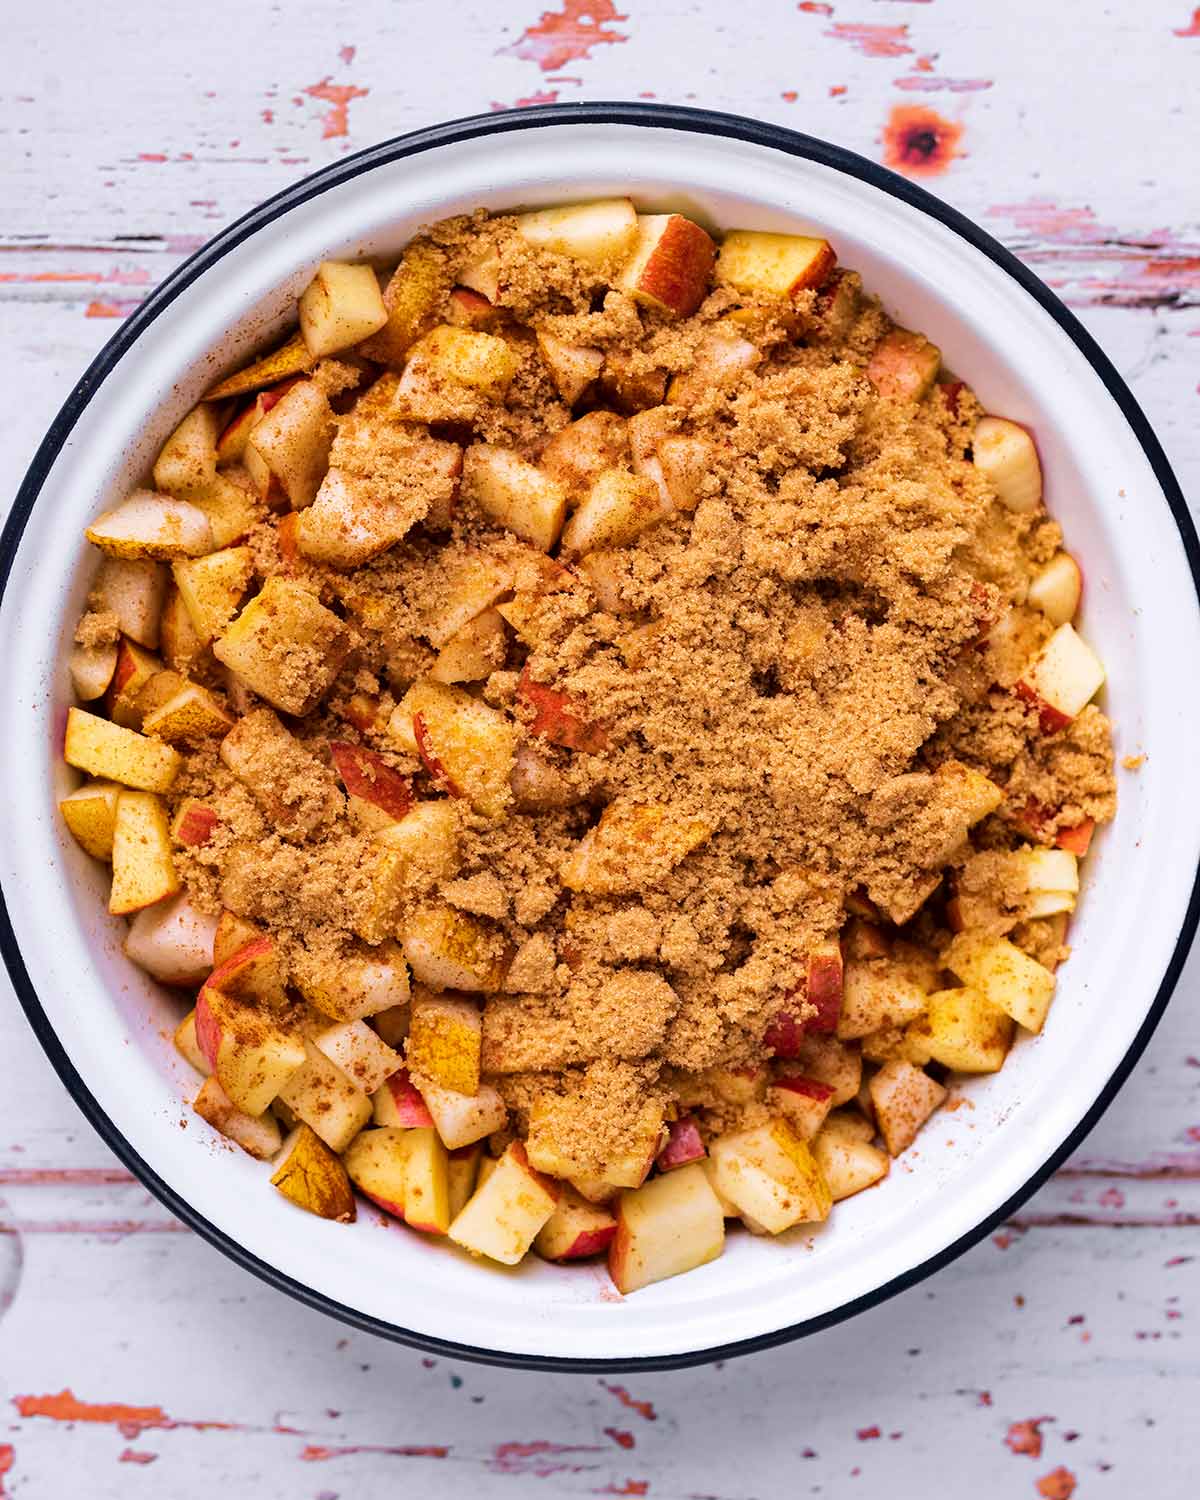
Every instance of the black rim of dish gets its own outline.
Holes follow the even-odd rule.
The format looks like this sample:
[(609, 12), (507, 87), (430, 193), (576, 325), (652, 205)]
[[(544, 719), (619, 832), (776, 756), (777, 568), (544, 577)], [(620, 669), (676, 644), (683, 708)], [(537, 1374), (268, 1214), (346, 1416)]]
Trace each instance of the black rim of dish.
[[(74, 387), (36, 452), (0, 538), (0, 596), (5, 589), (30, 512), (71, 431), (91, 399), (147, 327), (186, 288), (236, 246), (295, 207), (375, 167), (472, 138), (552, 127), (611, 124), (654, 128), (735, 139), (824, 165), (874, 186), (940, 222), (1009, 274), (1068, 335), (1108, 390), (1138, 440), (1172, 511), (1195, 585), (1200, 597), (1200, 543), (1177, 480), (1147, 419), (1108, 357), (1065, 305), (1007, 249), (963, 215), (910, 181), (848, 150), (785, 128), (731, 114), (655, 104), (615, 102), (542, 106), (511, 113), (475, 116), (416, 131), (361, 151), (306, 178), (243, 215), (185, 261), (119, 328)], [(353, 1327), (433, 1354), (510, 1368), (603, 1373), (667, 1370), (702, 1364), (767, 1349), (835, 1325), (911, 1287), (959, 1257), (1015, 1212), (1049, 1177), (1097, 1123), (1134, 1067), (1165, 1011), (1200, 920), (1200, 874), (1198, 870), (1176, 946), (1144, 1022), (1125, 1055), (1080, 1123), (1020, 1189), (975, 1227), (926, 1261), (842, 1306), (783, 1329), (723, 1345), (671, 1355), (624, 1358), (576, 1358), (509, 1353), (460, 1344), (413, 1332), (345, 1306), (306, 1286), (245, 1250), (237, 1241), (199, 1214), (142, 1159), (101, 1108), (59, 1043), (27, 973), (5, 903), (0, 899), (0, 951), (32, 1028), (70, 1094), (107, 1145), (169, 1210), (239, 1265), (280, 1291)]]

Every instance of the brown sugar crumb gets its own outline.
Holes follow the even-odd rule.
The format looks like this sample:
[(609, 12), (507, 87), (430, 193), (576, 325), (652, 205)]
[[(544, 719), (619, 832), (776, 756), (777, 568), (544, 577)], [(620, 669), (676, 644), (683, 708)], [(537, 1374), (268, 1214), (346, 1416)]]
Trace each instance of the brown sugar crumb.
[(1123, 768), (1128, 771), (1133, 772), (1139, 771), (1147, 759), (1146, 754), (1142, 753), (1137, 755), (1131, 755), (1123, 757), (1121, 763)]
[[(214, 815), (210, 836), (176, 851), (178, 872), (199, 908), (231, 911), (276, 938), (285, 979), (305, 997), (347, 989), (365, 964), (411, 966), (415, 981), (463, 996), (480, 1011), (482, 1079), (498, 1088), (511, 1114), (492, 1145), (524, 1134), (536, 1169), (610, 1189), (640, 1184), (672, 1118), (693, 1112), (704, 1136), (759, 1125), (779, 1111), (775, 1080), (802, 1065), (778, 1034), (781, 1014), (814, 1045), (804, 1067), (903, 1056), (903, 1026), (838, 1040), (826, 1027), (814, 954), (871, 965), (927, 992), (951, 982), (940, 966), (955, 931), (1010, 940), (1051, 970), (1067, 958), (1066, 913), (1033, 917), (1024, 858), (1116, 813), (1111, 724), (1094, 705), (1052, 734), (1014, 688), (1054, 628), (1028, 601), (1031, 578), (1063, 548), (1062, 529), (1042, 511), (1009, 512), (972, 454), (981, 403), (947, 371), (914, 401), (881, 394), (866, 373), (892, 322), (851, 270), (787, 300), (713, 284), (693, 315), (676, 319), (610, 284), (614, 270), (526, 244), (513, 217), (476, 214), (434, 225), (404, 256), (425, 300), (406, 304), (403, 275), (387, 285), (388, 329), (313, 369), (333, 431), (325, 493), (300, 514), (256, 513), (248, 534), (258, 595), (204, 659), (239, 718), (224, 740), (188, 749), (169, 811), (191, 798)], [(414, 343), (449, 324), (478, 363), (409, 380)], [(620, 525), (589, 549), (585, 523), (596, 493), (638, 496)], [(372, 754), (354, 795), (334, 769), (331, 746)], [(506, 449), (516, 496), (474, 463), (484, 443)], [(114, 641), (117, 617), (95, 611), (79, 623), (82, 645)]]
[(110, 610), (89, 610), (81, 616), (76, 626), (74, 637), (76, 643), (87, 648), (95, 648), (115, 644), (120, 638), (120, 621), (116, 613)]

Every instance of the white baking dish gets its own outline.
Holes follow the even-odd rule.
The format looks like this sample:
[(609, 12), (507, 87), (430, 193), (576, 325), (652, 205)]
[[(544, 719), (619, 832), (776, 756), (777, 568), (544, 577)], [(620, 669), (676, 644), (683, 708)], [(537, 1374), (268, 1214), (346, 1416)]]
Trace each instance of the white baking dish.
[[(118, 331), (66, 404), (36, 458), (4, 536), (3, 640), (7, 727), (0, 796), (0, 879), (8, 912), (0, 941), (28, 1015), (67, 1086), (111, 1147), (185, 1220), (245, 1266), (292, 1294), (371, 1330), (466, 1357), (587, 1367), (682, 1364), (814, 1330), (908, 1284), (964, 1249), (1034, 1188), (1111, 1100), (1161, 1014), (1196, 923), (1200, 816), (1200, 700), (1189, 679), (1200, 657), (1196, 538), (1162, 452), (1118, 375), (1069, 313), (998, 245), (931, 196), (861, 158), (773, 127), (695, 111), (617, 105), (550, 108), (460, 122), (382, 145), (309, 178), (231, 227), (195, 256)], [(181, 1003), (150, 982), (120, 954), (121, 924), (105, 915), (106, 875), (73, 845), (54, 808), (74, 777), (58, 757), (68, 689), (66, 650), (95, 559), (80, 541), (85, 521), (139, 481), (174, 422), (218, 374), (212, 350), (231, 368), (287, 319), (316, 262), (326, 256), (393, 256), (420, 227), (456, 211), (546, 204), (610, 193), (632, 194), (643, 207), (679, 207), (712, 225), (810, 230), (827, 236), (903, 324), (926, 331), (990, 409), (1031, 425), (1040, 446), (1048, 499), (1087, 575), (1082, 631), (1106, 662), (1120, 754), (1149, 753), (1143, 772), (1121, 775), (1119, 819), (1098, 839), (1053, 1012), (1042, 1038), (1021, 1040), (1002, 1073), (967, 1085), (968, 1107), (938, 1115), (883, 1185), (841, 1205), (821, 1232), (766, 1240), (734, 1235), (719, 1262), (621, 1300), (601, 1268), (558, 1269), (532, 1259), (514, 1273), (497, 1272), (363, 1211), (352, 1229), (304, 1215), (267, 1187), (265, 1170), (212, 1134), (185, 1103), (196, 1081), (169, 1044)]]

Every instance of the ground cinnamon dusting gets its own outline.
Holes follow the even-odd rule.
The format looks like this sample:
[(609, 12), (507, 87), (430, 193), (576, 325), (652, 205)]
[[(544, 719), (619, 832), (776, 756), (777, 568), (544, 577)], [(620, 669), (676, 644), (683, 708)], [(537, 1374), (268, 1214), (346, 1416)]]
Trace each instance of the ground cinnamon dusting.
[[(968, 388), (937, 385), (917, 405), (878, 396), (863, 371), (889, 320), (853, 277), (855, 314), (836, 328), (810, 292), (786, 312), (720, 288), (682, 322), (642, 308), (575, 261), (526, 246), (508, 219), (474, 217), (436, 226), (424, 247), (442, 289), (428, 324), (455, 321), (450, 291), (469, 266), (494, 253), (502, 270), (488, 327), (509, 341), (517, 371), (503, 400), (478, 392), (432, 421), (396, 417), (395, 375), (364, 359), (324, 362), (317, 374), (337, 413), (331, 463), (368, 487), (406, 535), (376, 559), (345, 572), (286, 556), (276, 516), (251, 535), (257, 579), (286, 578), (327, 605), (350, 649), (328, 694), (302, 719), (254, 706), (222, 752), (191, 751), (174, 797), (204, 800), (220, 819), (212, 839), (179, 853), (180, 871), (197, 906), (228, 909), (279, 936), (291, 979), (303, 986), (348, 958), (392, 941), (422, 903), (441, 902), (481, 923), (509, 964), (502, 991), (483, 1001), (483, 1072), (502, 1089), (520, 1133), (534, 1128), (585, 1178), (644, 1145), (644, 1119), (692, 1108), (706, 1132), (766, 1117), (761, 1090), (738, 1093), (732, 1075), (770, 1057), (764, 1038), (785, 994), (803, 1018), (806, 954), (839, 936), (855, 899), (884, 924), (912, 922), (937, 982), (951, 893), (974, 905), (977, 922), (1052, 965), (1066, 956), (1062, 923), (1025, 919), (1009, 853), (1115, 809), (1111, 726), (1095, 706), (1053, 735), (1009, 688), (1050, 627), (1024, 604), (1029, 578), (1061, 542), (1054, 522), (1004, 510), (970, 458), (970, 436), (981, 409)], [(431, 447), (414, 463), (414, 441), (501, 443), (533, 461), (588, 405), (610, 411), (626, 470), (630, 414), (662, 401), (670, 378), (691, 370), (732, 312), (756, 362), (687, 404), (665, 402), (664, 429), (710, 445), (694, 503), (608, 554), (604, 596), (580, 561), (550, 562), (487, 520), (469, 498), (432, 524), (437, 488)], [(506, 616), (504, 656), (468, 691), (512, 722), (517, 753), (507, 807), (491, 818), (456, 796), (457, 858), (450, 872), (407, 861), (380, 918), (377, 832), (357, 821), (329, 759), (330, 739), (369, 746), (426, 801), (448, 786), (387, 728), (393, 711), (447, 643), (438, 623), (466, 588)], [(574, 411), (560, 399), (537, 333), (603, 352), (603, 376)], [(550, 688), (601, 738), (574, 749), (541, 734), (523, 680)], [(1003, 805), (974, 828), (942, 768), (954, 761), (984, 772), (1004, 793)], [(318, 639), (276, 658), (285, 687), (302, 693), (329, 644)], [(570, 876), (580, 843), (595, 829), (586, 877)], [(105, 620), (91, 615), (79, 638), (89, 645), (107, 639)], [(1001, 639), (981, 637), (1007, 611), (1014, 627)]]

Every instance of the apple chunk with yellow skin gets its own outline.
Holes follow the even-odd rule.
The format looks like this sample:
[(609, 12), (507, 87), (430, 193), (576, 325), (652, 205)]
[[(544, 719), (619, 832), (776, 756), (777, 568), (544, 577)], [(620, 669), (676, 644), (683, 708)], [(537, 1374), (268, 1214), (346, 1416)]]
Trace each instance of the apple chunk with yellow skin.
[(108, 910), (114, 914), (130, 914), (163, 900), (180, 889), (180, 882), (174, 864), (166, 809), (157, 795), (147, 792), (123, 790), (118, 797), (114, 829), (112, 860), (113, 876)]
[(409, 1131), (395, 1128), (363, 1129), (344, 1152), (343, 1163), (350, 1180), (359, 1191), (386, 1212), (398, 1218), (404, 1216)]
[(223, 380), (207, 392), (205, 400), (215, 402), (246, 394), (307, 371), (316, 363), (316, 357), (309, 350), (301, 334), (297, 332), (277, 348), (248, 366)]
[(429, 674), (432, 680), (446, 684), (482, 681), (505, 664), (508, 642), (506, 622), (498, 609), (490, 608), (483, 611), (453, 636), (441, 650)]
[(827, 1183), (835, 1203), (861, 1191), (888, 1176), (890, 1165), (888, 1154), (870, 1143), (874, 1128), (861, 1117), (836, 1114), (830, 1116), (812, 1143), (813, 1156)]
[(403, 947), (415, 979), (436, 989), (488, 993), (500, 989), (511, 955), (511, 949), (501, 931), (478, 918), (447, 905), (432, 904), (418, 909), (406, 921), (402, 937)]
[(645, 531), (666, 518), (668, 514), (655, 481), (646, 475), (635, 475), (617, 467), (601, 471), (563, 531), (562, 542), (564, 553), (578, 556), (597, 549), (622, 547), (633, 541)]
[(345, 955), (316, 978), (299, 978), (297, 982), (305, 999), (332, 1018), (347, 1020), (363, 1019), (407, 1003), (409, 998), (408, 970), (400, 946), (393, 942), (385, 942)]
[(637, 215), (637, 235), (631, 255), (618, 280), (618, 286), (640, 302), (676, 317), (690, 317), (704, 299), (713, 267), (715, 247), (711, 237), (698, 225), (680, 214)]
[(491, 520), (542, 551), (549, 551), (558, 540), (565, 519), (567, 499), (566, 491), (557, 479), (544, 473), (511, 449), (485, 443), (467, 448), (463, 461), (462, 492)]
[(198, 559), (176, 561), (172, 566), (174, 580), (199, 640), (206, 644), (223, 632), (236, 614), (243, 594), (253, 574), (255, 557), (250, 546), (226, 547)]
[(724, 1212), (703, 1166), (693, 1163), (660, 1177), (635, 1190), (623, 1193), (618, 1201), (616, 1231), (608, 1250), (608, 1268), (617, 1290), (626, 1295), (651, 1284), (690, 1271), (719, 1257), (724, 1249)]
[(400, 820), (379, 831), (376, 841), (402, 853), (408, 866), (428, 873), (435, 881), (450, 878), (457, 872), (461, 864), (459, 849), (460, 831), (460, 816), (454, 801), (447, 799), (419, 802)]
[(831, 275), (836, 264), (836, 255), (828, 241), (820, 238), (762, 231), (734, 230), (724, 235), (716, 261), (715, 278), (718, 284), (732, 286), (736, 291), (765, 297), (792, 298), (799, 292), (821, 286)]
[(105, 781), (91, 781), (80, 787), (59, 802), (59, 808), (70, 832), (82, 848), (94, 858), (106, 861), (111, 859), (118, 797), (122, 789), (117, 783)]
[(626, 197), (548, 208), (518, 215), (516, 220), (518, 231), (526, 242), (538, 248), (569, 256), (598, 269), (604, 269), (629, 255), (637, 244), (638, 220), (632, 201)]
[(206, 739), (224, 737), (234, 726), (234, 719), (214, 693), (197, 683), (187, 683), (181, 690), (170, 697), (158, 708), (147, 714), (143, 722), (144, 731), (170, 743), (196, 744)]
[(560, 873), (561, 883), (570, 891), (607, 896), (635, 891), (676, 865), (714, 833), (714, 825), (703, 818), (683, 816), (667, 806), (618, 801), (607, 805), (598, 824), (588, 832), (567, 860)]
[(608, 1208), (590, 1203), (570, 1186), (562, 1186), (555, 1209), (535, 1238), (534, 1249), (544, 1259), (554, 1261), (569, 1261), (589, 1257), (605, 1251), (617, 1233), (617, 1218)]
[(555, 1209), (558, 1196), (556, 1185), (531, 1167), (522, 1143), (513, 1141), (449, 1227), (449, 1237), (474, 1255), (487, 1257), (504, 1265), (514, 1265), (520, 1262)]
[[(584, 1161), (562, 1149), (561, 1137), (580, 1139), (578, 1101), (550, 1094), (544, 1094), (535, 1100), (530, 1110), (526, 1145), (530, 1162), (539, 1171), (571, 1182), (582, 1191), (591, 1169)], [(636, 1116), (624, 1122), (620, 1145), (607, 1145), (603, 1173), (604, 1191), (609, 1194), (616, 1189), (638, 1187), (644, 1182), (663, 1143), (663, 1107), (650, 1099), (640, 1107)]]
[(507, 1120), (507, 1108), (496, 1087), (482, 1082), (473, 1095), (464, 1094), (427, 1081), (422, 1078), (422, 1092), (424, 1101), (439, 1136), (449, 1151), (454, 1151), (472, 1145), (503, 1128)]
[(945, 966), (967, 984), (981, 992), (991, 1004), (1029, 1031), (1036, 1033), (1042, 1029), (1056, 986), (1054, 974), (1007, 939), (964, 933), (953, 940), (945, 956)]
[(277, 1157), (271, 1183), (285, 1198), (314, 1215), (339, 1222), (353, 1222), (356, 1216), (355, 1204), (348, 1174), (340, 1158), (326, 1146), (307, 1124), (301, 1123), (291, 1131)]
[(1075, 631), (1071, 624), (1065, 623), (1055, 631), (1015, 687), (1017, 694), (1038, 708), (1040, 725), (1044, 732), (1055, 732), (1066, 727), (1092, 699), (1105, 681), (1105, 669), (1097, 656)]
[(350, 635), (342, 621), (302, 587), (278, 576), (270, 578), (260, 593), (244, 607), (227, 631), (214, 643), (213, 653), (254, 691), (285, 713), (302, 716), (310, 712), (329, 689), (341, 668), (350, 647)]
[(217, 444), (220, 428), (216, 407), (202, 403), (186, 415), (165, 443), (156, 460), (153, 471), (153, 480), (156, 490), (190, 501), (203, 494), (215, 478), (217, 462)]
[(715, 1183), (721, 1194), (734, 1204), (739, 1213), (770, 1234), (780, 1233), (798, 1223), (823, 1221), (828, 1216), (832, 1202), (830, 1191), (809, 1149), (786, 1120), (776, 1119), (765, 1125), (719, 1137), (709, 1145)]
[(515, 355), (503, 337), (442, 323), (422, 336), (411, 348), (395, 396), (395, 411), (403, 417), (423, 421), (469, 419), (477, 408), (479, 400), (502, 400), (519, 367)]
[(931, 389), (940, 367), (941, 357), (939, 348), (921, 334), (895, 327), (877, 344), (866, 369), (867, 378), (881, 397), (917, 403)]
[(305, 1064), (306, 1050), (303, 1042), (268, 1019), (253, 1006), (217, 991), (209, 980), (199, 993), (196, 1010), (196, 1035), (200, 1047), (221, 1084), (235, 1105), (250, 1115), (262, 1114)]
[(1014, 1023), (1007, 1014), (989, 1001), (981, 991), (965, 986), (960, 988), (940, 990), (929, 996), (927, 1014), (913, 1029), (933, 1060), (955, 1071), (973, 1073), (988, 1073), (1000, 1071), (1011, 1045)]
[(234, 1142), (250, 1155), (259, 1160), (267, 1160), (275, 1156), (281, 1146), (281, 1134), (278, 1123), (269, 1112), (255, 1116), (237, 1108), (229, 1098), (216, 1077), (208, 1077), (193, 1101), (193, 1110), (223, 1135)]
[(335, 427), (333, 413), (325, 394), (314, 381), (302, 380), (292, 385), (254, 427), (247, 444), (248, 467), (250, 454), (257, 454), (276, 481), (294, 510), (299, 510), (313, 503), (328, 468)]
[(316, 357), (324, 357), (349, 348), (381, 330), (388, 323), (388, 312), (373, 268), (365, 264), (325, 261), (320, 264), (312, 281), (299, 299), (300, 330), (309, 352)]
[(137, 491), (117, 506), (97, 517), (85, 531), (87, 539), (111, 556), (128, 559), (168, 560), (203, 555), (212, 549), (213, 539), (209, 519), (194, 504), (150, 491)]
[(418, 243), (409, 246), (381, 295), (388, 320), (379, 330), (360, 342), (358, 352), (367, 358), (397, 369), (402, 367), (408, 350), (433, 321), (433, 313), (445, 287), (446, 277), (443, 257), (430, 245)]
[[(310, 1042), (302, 1043), (301, 1062), (275, 1091), (297, 1118), (307, 1123), (332, 1150), (342, 1152), (372, 1117), (371, 1101), (343, 1071)], [(289, 1063), (294, 1057), (294, 1052), (288, 1052)]]
[(420, 990), (413, 995), (406, 1053), (408, 1066), (416, 1076), (462, 1095), (474, 1095), (479, 1088), (482, 1022), (478, 1006), (470, 1001)]
[(894, 1059), (884, 1064), (870, 1080), (867, 1091), (871, 1108), (888, 1152), (895, 1158), (911, 1145), (921, 1127), (946, 1098), (947, 1090), (918, 1067), (902, 1059)]
[(144, 909), (135, 916), (123, 944), (125, 955), (164, 984), (196, 988), (212, 970), (212, 958), (217, 919), (196, 909), (183, 893), (173, 899)]

